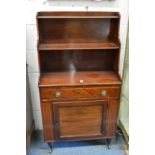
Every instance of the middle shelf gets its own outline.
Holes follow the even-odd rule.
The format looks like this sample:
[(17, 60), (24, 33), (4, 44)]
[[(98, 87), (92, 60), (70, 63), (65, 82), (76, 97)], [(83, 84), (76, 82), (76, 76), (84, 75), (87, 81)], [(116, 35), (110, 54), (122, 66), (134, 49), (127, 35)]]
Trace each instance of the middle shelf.
[(80, 43), (74, 42), (59, 42), (55, 43), (57, 42), (49, 43), (39, 43), (38, 49), (41, 50), (69, 50), (84, 49), (119, 49), (119, 45), (113, 42), (108, 41), (106, 42), (78, 42)]
[(60, 71), (58, 72), (65, 71), (75, 70), (78, 71), (87, 71), (96, 70), (100, 71), (107, 70), (105, 71), (114, 70), (117, 72), (118, 69), (117, 64), (119, 60), (117, 58), (119, 54), (119, 49), (115, 50), (117, 49), (86, 49), (84, 50), (59, 50), (59, 52), (56, 50), (52, 50), (52, 53), (51, 51), (43, 50), (39, 51), (38, 55), (40, 58), (40, 71), (43, 72), (51, 72)]

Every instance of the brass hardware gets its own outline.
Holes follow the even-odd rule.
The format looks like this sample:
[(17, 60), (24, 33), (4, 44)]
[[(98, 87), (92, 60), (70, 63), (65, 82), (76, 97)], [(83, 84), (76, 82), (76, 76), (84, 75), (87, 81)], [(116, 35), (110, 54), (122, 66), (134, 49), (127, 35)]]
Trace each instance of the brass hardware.
[(81, 80), (80, 79), (80, 83), (83, 83), (85, 81)]
[(55, 95), (55, 97), (60, 97), (61, 95), (61, 93), (60, 92), (56, 92)]
[(106, 90), (102, 90), (101, 92), (101, 96), (106, 96), (107, 95), (107, 91)]

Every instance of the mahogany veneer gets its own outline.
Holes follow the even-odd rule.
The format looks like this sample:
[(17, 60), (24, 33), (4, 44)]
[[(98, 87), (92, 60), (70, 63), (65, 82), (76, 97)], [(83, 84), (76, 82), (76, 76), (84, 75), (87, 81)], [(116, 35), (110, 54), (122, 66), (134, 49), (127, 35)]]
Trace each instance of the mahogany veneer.
[(91, 42), (78, 43), (67, 41), (71, 43), (69, 44), (61, 41), (61, 40), (57, 41), (60, 43), (55, 43), (55, 41), (52, 41), (52, 45), (51, 43), (40, 43), (39, 48), (39, 50), (65, 50), (80, 49), (104, 49), (102, 48), (107, 49), (119, 49), (119, 46), (118, 45), (114, 43), (109, 41), (108, 43), (108, 41), (106, 42), (107, 41), (101, 42), (95, 42), (97, 43)]
[(120, 15), (116, 12), (39, 12), (37, 15), (38, 41), (38, 55), (40, 70), (40, 74), (39, 85), (41, 105), (43, 126), (44, 130), (44, 141), (49, 142), (72, 140), (101, 139), (110, 138), (114, 138), (117, 124), (117, 120), (119, 105), (119, 100), (121, 81), (118, 72), (120, 50), (119, 31)]
[[(109, 85), (114, 84), (112, 85), (117, 85), (121, 84), (121, 81), (119, 76), (113, 72), (108, 71), (104, 72), (106, 71), (83, 71), (79, 72), (62, 72), (46, 73), (42, 73), (41, 76), (39, 83), (39, 86), (42, 87), (59, 86), (78, 86), (95, 85)], [(80, 83), (81, 78), (83, 81), (83, 83)]]
[(37, 18), (39, 19), (40, 18), (44, 18), (42, 19), (49, 18), (57, 18), (55, 19), (61, 18), (63, 19), (66, 18), (64, 19), (69, 18), (79, 18), (77, 19), (82, 18), (106, 18), (110, 19), (115, 18), (119, 18), (119, 13), (115, 12), (38, 12)]

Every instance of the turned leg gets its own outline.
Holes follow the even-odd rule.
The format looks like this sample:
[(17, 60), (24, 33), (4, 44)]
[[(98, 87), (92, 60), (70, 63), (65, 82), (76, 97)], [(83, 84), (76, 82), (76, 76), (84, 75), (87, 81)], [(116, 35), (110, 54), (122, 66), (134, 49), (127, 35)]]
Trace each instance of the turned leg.
[(110, 145), (111, 139), (105, 139), (106, 144), (108, 149), (110, 149)]
[(53, 145), (53, 143), (48, 143), (50, 142), (47, 143), (49, 147), (49, 153), (52, 153)]

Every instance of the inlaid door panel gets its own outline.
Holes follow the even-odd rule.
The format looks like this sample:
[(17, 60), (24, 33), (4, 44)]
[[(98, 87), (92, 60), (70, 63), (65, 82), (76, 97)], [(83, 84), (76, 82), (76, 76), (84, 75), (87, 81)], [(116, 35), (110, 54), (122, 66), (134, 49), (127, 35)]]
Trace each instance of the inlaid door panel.
[(104, 101), (72, 101), (68, 102), (55, 102), (53, 103), (54, 117), (54, 122), (56, 137), (58, 139), (66, 139), (71, 138), (75, 139), (79, 137), (90, 137), (101, 136), (106, 134), (106, 118), (108, 107), (108, 102)]

